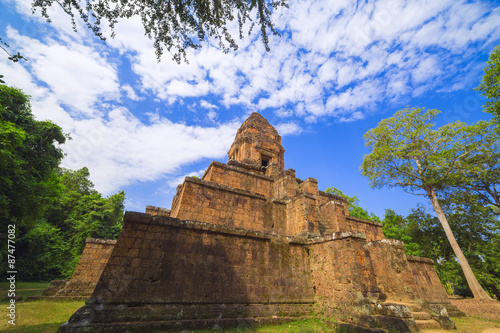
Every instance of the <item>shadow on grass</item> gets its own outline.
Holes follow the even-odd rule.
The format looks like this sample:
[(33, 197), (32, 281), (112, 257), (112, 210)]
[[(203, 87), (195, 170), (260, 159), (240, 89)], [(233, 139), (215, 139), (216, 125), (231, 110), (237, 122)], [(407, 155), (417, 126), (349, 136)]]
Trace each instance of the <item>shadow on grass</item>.
[[(332, 333), (336, 332), (333, 320), (324, 320), (316, 318), (305, 318), (277, 325), (270, 325), (251, 327), (224, 329), (219, 329), (188, 331), (194, 333), (270, 333)], [(183, 332), (182, 330), (175, 333)], [(158, 333), (162, 332), (154, 332)]]
[(65, 322), (62, 322), (58, 323), (42, 324), (36, 325), (24, 326), (16, 328), (15, 326), (8, 327), (7, 329), (1, 331), (4, 331), (2, 332), (16, 333), (14, 332), (21, 333), (53, 333), (57, 331), (57, 329)]

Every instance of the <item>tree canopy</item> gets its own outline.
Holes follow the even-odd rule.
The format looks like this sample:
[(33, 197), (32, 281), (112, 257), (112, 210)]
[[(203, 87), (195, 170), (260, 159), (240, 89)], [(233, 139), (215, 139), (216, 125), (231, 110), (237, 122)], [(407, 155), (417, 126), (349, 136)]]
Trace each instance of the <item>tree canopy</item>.
[(261, 38), (267, 50), (269, 50), (268, 34), (278, 34), (271, 19), (272, 12), (279, 7), (287, 6), (285, 0), (212, 0), (208, 1), (202, 0), (177, 1), (131, 0), (89, 0), (82, 4), (73, 0), (32, 0), (32, 7), (33, 12), (40, 8), (41, 15), (51, 21), (47, 10), (54, 4), (61, 7), (70, 16), (75, 31), (76, 25), (75, 17), (80, 17), (100, 40), (105, 40), (102, 30), (103, 21), (111, 30), (111, 36), (115, 36), (115, 26), (120, 19), (137, 17), (141, 19), (146, 35), (152, 39), (158, 61), (165, 50), (171, 53), (174, 60), (178, 62), (186, 58), (186, 50), (190, 48), (197, 49), (201, 47), (201, 42), (211, 38), (215, 39), (221, 49), (225, 52), (239, 49), (228, 27), (231, 21), (237, 20), (239, 28), (239, 37), (243, 39), (244, 27), (245, 23), (250, 22), (249, 35), (256, 23), (259, 27)]
[(116, 239), (121, 231), (123, 215), (125, 195), (123, 191), (119, 192), (108, 197), (104, 197), (96, 190), (89, 179), (90, 173), (86, 167), (76, 171), (65, 169), (58, 169), (58, 179), (62, 190), (60, 194), (46, 209), (44, 213), (31, 228), (21, 228), (17, 243), (18, 268), (22, 275), (22, 279), (32, 281), (37, 280), (44, 281), (56, 278), (70, 278), (85, 247), (85, 240), (89, 238)]
[(475, 298), (482, 299), (489, 298), (477, 281), (451, 230), (445, 214), (438, 200), (437, 193), (450, 186), (458, 179), (463, 177), (464, 172), (470, 175), (474, 169), (463, 171), (464, 167), (475, 168), (472, 164), (462, 163), (465, 159), (480, 158), (484, 148), (492, 144), (493, 136), (488, 135), (488, 128), (491, 124), (484, 121), (468, 126), (464, 123), (458, 122), (447, 124), (435, 129), (432, 122), (440, 112), (436, 110), (426, 110), (422, 108), (407, 108), (398, 112), (392, 117), (382, 120), (376, 128), (372, 129), (365, 134), (365, 142), (372, 152), (364, 157), (361, 168), (363, 175), (369, 178), (372, 187), (400, 187), (409, 193), (427, 196), (433, 207), (458, 260), (461, 265), (471, 290)]
[(471, 156), (460, 161), (460, 174), (453, 179), (452, 185), (445, 194), (456, 201), (471, 202), (477, 202), (486, 207), (495, 215), (500, 215), (500, 143), (498, 134), (493, 127), (490, 126), (486, 131), (486, 139), (489, 144), (480, 147), (478, 153)]
[(28, 96), (18, 89), (0, 85), (0, 167), (1, 171), (0, 184), (0, 220), (4, 223), (28, 224), (38, 217), (46, 206), (58, 195), (57, 176), (55, 171), (63, 156), (59, 145), (65, 142), (66, 138), (60, 127), (49, 121), (36, 121), (31, 112), (31, 108)]
[[(455, 259), (455, 254), (450, 244), (446, 239), (446, 235), (437, 217), (430, 214), (425, 206), (420, 205), (410, 211), (406, 217), (398, 215), (388, 208), (382, 221), (384, 234), (386, 238), (402, 240), (405, 244), (405, 253), (409, 255), (424, 256), (434, 260), (436, 269), (441, 281), (449, 292), (464, 296), (472, 296), (459, 262)], [(456, 238), (475, 273), (480, 284), (492, 295), (500, 299), (500, 254), (498, 250), (500, 246), (500, 221), (478, 202), (457, 202), (453, 200), (448, 199), (440, 201)]]
[(380, 218), (372, 212), (368, 212), (366, 209), (362, 208), (359, 204), (359, 199), (355, 196), (349, 196), (345, 194), (340, 190), (334, 187), (330, 187), (325, 190), (326, 193), (330, 193), (344, 198), (347, 200), (349, 215), (352, 216), (376, 222), (380, 222)]
[(485, 68), (484, 69), (485, 74), (482, 79), (481, 84), (475, 90), (481, 91), (483, 96), (487, 97), (489, 100), (484, 106), (484, 111), (493, 114), (498, 121), (500, 118), (500, 46), (496, 46), (490, 55), (489, 59)]
[[(120, 231), (123, 214), (125, 194), (121, 192), (105, 198), (95, 190), (89, 178), (90, 174), (86, 167), (76, 171), (63, 169), (59, 167), (63, 154), (59, 144), (64, 143), (66, 138), (60, 127), (50, 121), (37, 121), (32, 114), (28, 96), (18, 89), (0, 85), (0, 219), (2, 231), (0, 235), (5, 241), (7, 234), (7, 224), (15, 225), (16, 235), (16, 268), (21, 272), (20, 278), (24, 280), (46, 280), (71, 276), (85, 245), (85, 239), (89, 237), (99, 238), (116, 239)], [(2, 240), (0, 250), (0, 261), (3, 265), (7, 264), (7, 242)], [(8, 269), (2, 269), (0, 275), (4, 276)]]

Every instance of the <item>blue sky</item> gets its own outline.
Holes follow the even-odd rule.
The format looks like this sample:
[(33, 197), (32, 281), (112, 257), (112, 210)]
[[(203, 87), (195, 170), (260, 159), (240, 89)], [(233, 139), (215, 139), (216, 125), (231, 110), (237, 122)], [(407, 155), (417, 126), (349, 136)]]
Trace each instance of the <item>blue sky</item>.
[(143, 211), (147, 204), (169, 208), (177, 185), (186, 175), (201, 175), (212, 160), (227, 162), (227, 154), (237, 129), (251, 112), (258, 111), (280, 131), (285, 149), (285, 167), (295, 169), (299, 178), (318, 178), (320, 188), (337, 187), (347, 194), (359, 196), (361, 206), (381, 216), (388, 207), (403, 215), (425, 199), (392, 189), (372, 189), (359, 170), (364, 154), (368, 153), (362, 135), (381, 120), (410, 105), (442, 110), (439, 124), (459, 120), (469, 123), (490, 117), (480, 110), (486, 100), (472, 89), (479, 85), (490, 51), (500, 43), (500, 6), (498, 2), (468, 1), (290, 1), (290, 8), (276, 12), (275, 21), (283, 36), (270, 38), (271, 52), (266, 52), (257, 34), (240, 40), (238, 52), (223, 54), (208, 41), (201, 50), (188, 52), (189, 64), (175, 64), (167, 53), (159, 64), (139, 21), (132, 19), (119, 22), (115, 38), (103, 44), (82, 26), (75, 33), (66, 14), (59, 8), (51, 8), (52, 23), (46, 23), (39, 13), (31, 14), (30, 1), (0, 0), (0, 37), (9, 43), (12, 53), (20, 52), (28, 58), (29, 62), (11, 63), (5, 54), (0, 56), (0, 72), (7, 84), (20, 88), (32, 96), (32, 109), (38, 120), (49, 119), (60, 125), (73, 138), (62, 146), (66, 156), (62, 163), (65, 168), (77, 169), (87, 165), (97, 189), (107, 195), (125, 190), (127, 210)]

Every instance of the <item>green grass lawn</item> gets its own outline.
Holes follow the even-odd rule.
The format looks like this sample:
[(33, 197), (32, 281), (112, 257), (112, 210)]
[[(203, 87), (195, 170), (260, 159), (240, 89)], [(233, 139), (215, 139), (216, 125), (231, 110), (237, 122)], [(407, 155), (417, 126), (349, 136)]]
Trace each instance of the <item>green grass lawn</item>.
[[(9, 325), (7, 321), (9, 319), (3, 314), (4, 319), (0, 320), (0, 332), (47, 333), (55, 332), (76, 310), (84, 305), (84, 301), (57, 301), (38, 300), (27, 302), (16, 302), (16, 326)], [(308, 318), (273, 326), (265, 326), (253, 328), (240, 328), (230, 329), (194, 331), (194, 333), (211, 333), (215, 332), (234, 333), (248, 333), (252, 332), (265, 333), (282, 333), (286, 332), (297, 333), (313, 333), (334, 332), (331, 326), (322, 319)], [(491, 320), (475, 317), (468, 317), (466, 318), (453, 318), (457, 325), (457, 333), (479, 333), (491, 328), (496, 329), (500, 328), (500, 320)], [(32, 284), (23, 285), (23, 288), (34, 289)], [(0, 308), (4, 308), (9, 303), (1, 302)], [(439, 331), (433, 330), (432, 333), (441, 332), (446, 333), (452, 331)]]
[[(50, 282), (16, 282), (16, 295), (21, 295), (25, 299), (31, 296), (41, 295), (41, 294), (48, 286)], [(7, 297), (7, 291), (9, 288), (9, 282), (0, 282), (0, 301), (4, 301)]]
[[(83, 301), (78, 302), (74, 301), (53, 301), (37, 300), (39, 301), (25, 302), (16, 302), (16, 325), (13, 326), (8, 323), (8, 317), (4, 315), (0, 323), (0, 332), (11, 332), (42, 333), (52, 333), (57, 331), (58, 327), (68, 320), (69, 318), (76, 310), (84, 305)], [(8, 303), (2, 302), (0, 306), (2, 309), (7, 306)]]

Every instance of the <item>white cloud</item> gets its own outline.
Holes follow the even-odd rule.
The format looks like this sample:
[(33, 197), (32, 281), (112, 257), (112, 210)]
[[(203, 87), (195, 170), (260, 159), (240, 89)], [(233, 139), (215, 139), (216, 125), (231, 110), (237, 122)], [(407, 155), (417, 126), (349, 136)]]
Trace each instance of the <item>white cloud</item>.
[(121, 88), (125, 93), (127, 97), (128, 98), (134, 101), (139, 101), (143, 99), (138, 96), (133, 88), (128, 84), (125, 84), (121, 86)]
[(176, 188), (178, 185), (183, 183), (185, 178), (188, 177), (196, 177), (201, 178), (203, 175), (205, 171), (206, 170), (200, 170), (196, 172), (193, 172), (168, 180), (167, 183), (170, 188)]
[(274, 126), (278, 132), (281, 136), (292, 135), (296, 135), (300, 134), (303, 130), (300, 126), (293, 122), (289, 122), (287, 123), (281, 123)]
[(210, 110), (214, 109), (218, 109), (219, 107), (206, 101), (207, 100), (201, 100), (200, 102), (200, 106), (206, 109), (210, 109)]
[[(358, 2), (346, 0), (292, 0), (289, 10), (280, 10), (276, 26), (285, 32), (281, 38), (270, 36), (271, 52), (266, 52), (261, 42), (255, 40), (255, 34), (241, 42), (240, 49), (234, 53), (224, 54), (207, 43), (201, 50), (188, 52), (189, 64), (175, 64), (167, 53), (158, 64), (151, 41), (145, 36), (141, 22), (136, 18), (121, 21), (117, 26), (117, 35), (104, 46), (96, 42), (87, 29), (80, 26), (77, 34), (72, 31), (69, 19), (56, 5), (51, 9), (52, 23), (48, 29), (38, 14), (32, 16), (29, 4), (19, 1), (7, 1), (15, 7), (27, 22), (26, 27), (37, 26), (37, 31), (8, 28), (6, 33), (13, 47), (30, 57), (29, 63), (13, 64), (0, 57), (0, 70), (8, 83), (22, 87), (32, 96), (33, 113), (40, 119), (52, 119), (74, 138), (63, 146), (68, 155), (63, 165), (72, 168), (89, 167), (94, 182), (100, 190), (109, 193), (134, 182), (158, 179), (179, 172), (180, 167), (204, 158), (219, 158), (225, 155), (241, 120), (217, 124), (221, 106), (237, 113), (231, 119), (254, 110), (262, 111), (268, 108), (278, 117), (290, 118), (276, 126), (282, 135), (301, 134), (300, 122), (313, 123), (327, 117), (343, 122), (363, 119), (380, 102), (388, 99), (396, 104), (405, 103), (408, 98), (425, 94), (435, 88), (445, 91), (467, 88), (473, 78), (470, 73), (478, 69), (474, 51), (489, 52), (492, 44), (497, 42), (500, 28), (500, 8), (489, 3), (460, 1), (387, 0)], [(141, 114), (148, 116), (149, 124), (143, 123), (126, 108), (120, 106), (120, 95), (138, 103), (147, 95), (166, 106), (162, 110), (140, 109)], [(212, 126), (192, 126), (170, 121), (160, 115), (175, 112), (173, 103), (200, 106), (191, 110), (198, 121), (204, 120)], [(118, 74), (120, 67), (130, 63), (133, 79)], [(127, 57), (127, 61), (117, 60), (117, 53)]]
[(72, 140), (66, 143), (63, 148), (68, 155), (63, 161), (63, 166), (73, 169), (77, 169), (85, 166), (89, 168), (94, 182), (99, 190), (105, 193), (110, 193), (137, 181), (149, 181), (176, 172), (179, 167), (206, 158), (220, 158), (226, 154), (233, 139), (239, 123), (229, 123), (212, 127), (190, 126), (172, 122), (165, 118), (160, 119), (148, 126), (142, 123), (126, 109), (119, 108), (111, 111), (108, 116), (108, 120), (100, 119), (81, 120), (75, 123)]
[(20, 35), (17, 30), (7, 27), (7, 35), (13, 46), (23, 54), (28, 54), (30, 61), (26, 62), (25, 66), (31, 69), (31, 73), (39, 80), (47, 84), (48, 88), (53, 92), (55, 97), (63, 104), (70, 106), (74, 111), (88, 116), (94, 111), (93, 106), (101, 98), (115, 100), (119, 98), (119, 87), (116, 69), (101, 56), (96, 50), (73, 41), (63, 44), (51, 39), (45, 42)]
[(207, 113), (207, 116), (209, 120), (209, 121), (213, 122), (215, 121), (217, 117), (217, 113), (215, 111), (211, 110)]
[(412, 76), (413, 82), (416, 84), (422, 84), (427, 82), (431, 82), (433, 78), (440, 75), (441, 71), (439, 64), (439, 62), (436, 58), (432, 56), (428, 56), (419, 62), (417, 66), (413, 71)]
[[(281, 109), (302, 103), (304, 112), (295, 113), (309, 119), (330, 115), (337, 118), (338, 112), (359, 112), (386, 97), (397, 103), (397, 98), (424, 93), (437, 84), (450, 84), (456, 87), (456, 82), (449, 82), (449, 73), (454, 73), (467, 60), (460, 57), (469, 42), (488, 41), (499, 27), (500, 13), (498, 9), (491, 10), (491, 5), (461, 1), (370, 1), (356, 4), (350, 1), (291, 1), (289, 10), (282, 10), (277, 18), (278, 27), (291, 30), (281, 38), (270, 37), (271, 53), (266, 53), (260, 42), (249, 44), (247, 39), (237, 53), (223, 54), (214, 48), (206, 47), (189, 54), (190, 65), (172, 63), (166, 55), (159, 65), (150, 46), (145, 47), (143, 36), (137, 46), (119, 34), (113, 45), (133, 52), (129, 56), (132, 61), (134, 71), (140, 76), (144, 89), (150, 89), (160, 98), (172, 103), (186, 97), (201, 97), (210, 94), (220, 97), (219, 103), (227, 107), (241, 105), (251, 109)], [(140, 23), (133, 21), (125, 24), (123, 30), (137, 36)], [(367, 82), (377, 82), (381, 87), (366, 89)], [(441, 53), (428, 54), (426, 48), (432, 48), (435, 53), (437, 46)], [(360, 100), (348, 102), (342, 100), (354, 96)], [(332, 108), (343, 109), (332, 112)], [(431, 85), (427, 84), (430, 80), (435, 82)]]
[[(364, 81), (360, 84), (341, 93), (336, 95), (330, 96), (326, 104), (327, 108), (335, 115), (339, 116), (340, 115), (349, 114), (353, 113), (362, 107), (366, 108), (369, 107), (373, 107), (374, 103), (379, 100), (384, 93), (382, 81), (378, 80), (374, 80), (370, 81)], [(361, 119), (358, 115), (356, 119)]]

